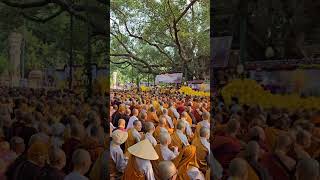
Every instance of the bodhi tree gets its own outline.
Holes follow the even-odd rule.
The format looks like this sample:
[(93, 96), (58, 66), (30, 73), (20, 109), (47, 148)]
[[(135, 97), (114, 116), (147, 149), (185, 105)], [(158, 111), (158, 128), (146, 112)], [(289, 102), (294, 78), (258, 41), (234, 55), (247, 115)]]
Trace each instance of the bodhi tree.
[[(91, 76), (90, 63), (105, 64), (108, 57), (109, 35), (108, 31), (109, 27), (107, 21), (108, 14), (107, 11), (108, 7), (106, 1), (96, 0), (73, 0), (69, 1), (59, 0), (0, 0), (0, 7), (5, 10), (11, 15), (7, 15), (1, 11), (0, 14), (5, 19), (15, 19), (19, 22), (12, 27), (7, 28), (8, 31), (15, 29), (21, 29), (22, 26), (27, 27), (24, 31), (25, 38), (27, 42), (26, 51), (27, 65), (31, 68), (44, 68), (49, 66), (56, 67), (57, 64), (67, 64), (71, 65), (70, 61), (74, 58), (74, 64), (88, 65), (86, 69), (87, 76)], [(11, 22), (0, 22), (7, 26)], [(27, 21), (27, 25), (23, 25), (23, 21)], [(13, 9), (14, 12), (10, 14)]]
[[(69, 1), (61, 0), (0, 0), (3, 3), (10, 7), (18, 8), (24, 11), (19, 12), (26, 18), (32, 21), (41, 22), (46, 22), (58, 16), (64, 12), (67, 12), (71, 14), (76, 18), (85, 22), (88, 21), (92, 28), (92, 36), (101, 35), (105, 37), (109, 34), (107, 31), (108, 27), (106, 21), (107, 11), (107, 4), (105, 0), (73, 0)], [(86, 12), (87, 13), (91, 16), (87, 16)]]
[(121, 65), (126, 64), (131, 66), (143, 73), (156, 75), (161, 73), (182, 72), (188, 81), (193, 78), (203, 79), (209, 76), (210, 51), (209, 22), (209, 0), (153, 0), (149, 1), (143, 0), (118, 0), (112, 1), (110, 7), (111, 13), (110, 17), (111, 45), (110, 49), (111, 63), (115, 65)]

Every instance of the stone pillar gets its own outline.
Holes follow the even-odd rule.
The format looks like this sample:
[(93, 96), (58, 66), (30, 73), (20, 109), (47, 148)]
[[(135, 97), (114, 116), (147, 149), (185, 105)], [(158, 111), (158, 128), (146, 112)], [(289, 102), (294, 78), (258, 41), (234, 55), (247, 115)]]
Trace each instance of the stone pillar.
[(11, 85), (13, 86), (17, 86), (19, 85), (20, 77), (21, 77), (20, 68), (21, 48), (21, 46), (23, 37), (20, 33), (14, 32), (12, 32), (9, 36), (8, 38), (9, 42), (9, 66), (10, 68), (9, 73), (11, 81)]

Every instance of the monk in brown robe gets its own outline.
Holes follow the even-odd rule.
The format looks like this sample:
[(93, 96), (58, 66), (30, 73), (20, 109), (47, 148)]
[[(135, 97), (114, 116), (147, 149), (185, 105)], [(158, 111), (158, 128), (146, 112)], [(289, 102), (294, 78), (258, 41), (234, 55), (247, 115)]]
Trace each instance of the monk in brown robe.
[(184, 121), (178, 121), (177, 127), (175, 132), (171, 135), (172, 141), (171, 145), (169, 146), (174, 146), (178, 147), (178, 151), (181, 152), (184, 147), (189, 145), (188, 139), (186, 135), (185, 136), (186, 129), (186, 125)]
[(234, 158), (230, 163), (228, 171), (230, 172), (230, 176), (229, 176), (228, 180), (247, 180), (248, 178), (248, 166), (245, 160), (244, 160), (240, 158)]
[(202, 173), (206, 174), (209, 168), (207, 160), (210, 149), (210, 145), (208, 139), (209, 141), (210, 135), (210, 129), (206, 128), (207, 127), (202, 127), (200, 131), (200, 138), (197, 138), (193, 140), (192, 145), (196, 146), (197, 148), (196, 154), (197, 158), (197, 162), (199, 166), (200, 171), (202, 171)]
[(71, 126), (71, 138), (70, 138), (63, 144), (62, 148), (64, 151), (66, 155), (67, 163), (65, 167), (65, 172), (68, 173), (72, 170), (72, 166), (71, 159), (72, 155), (76, 149), (78, 149), (81, 145), (82, 147), (82, 142), (81, 142), (85, 136), (85, 130), (82, 124), (75, 124)]
[(178, 171), (178, 180), (184, 180), (201, 179), (205, 179), (205, 177), (203, 173), (199, 170), (199, 166), (197, 162), (196, 151), (196, 147), (192, 145), (187, 145), (179, 157), (181, 158), (179, 162), (177, 167)]
[(175, 150), (173, 151), (167, 146), (171, 144), (171, 138), (169, 134), (164, 132), (160, 134), (160, 144), (158, 144), (155, 146), (155, 150), (157, 153), (159, 157), (159, 159), (150, 162), (152, 163), (155, 179), (160, 179), (161, 175), (160, 171), (159, 170), (159, 163), (164, 160), (175, 161), (176, 157), (177, 159), (179, 154), (177, 147), (171, 147)]
[(149, 112), (147, 114), (147, 121), (150, 122), (154, 123), (156, 126), (159, 122), (159, 119), (157, 115), (156, 110), (154, 107), (151, 107)]
[(99, 142), (101, 134), (103, 134), (103, 130), (102, 127), (94, 126), (92, 127), (91, 128), (91, 135), (87, 137), (84, 141), (83, 146), (90, 154), (92, 161), (95, 162), (104, 150), (104, 144), (102, 144)]
[(240, 128), (240, 124), (238, 120), (232, 119), (227, 123), (227, 127), (225, 133), (220, 135), (215, 136), (213, 143), (210, 144), (212, 149), (213, 154), (222, 166), (224, 170), (224, 173), (226, 176), (230, 161), (235, 158), (240, 151), (241, 150), (241, 146), (240, 142), (237, 138), (236, 136), (238, 133)]
[(283, 130), (285, 129), (285, 127), (287, 124), (287, 122), (282, 118), (279, 119), (278, 118), (275, 124), (275, 127), (270, 127), (265, 128), (266, 142), (268, 146), (269, 149), (272, 150), (274, 148), (277, 138), (280, 134), (283, 134), (287, 132)]
[(124, 171), (124, 175), (122, 176), (122, 180), (153, 180), (154, 178), (154, 174), (151, 162), (149, 161), (153, 160), (157, 160), (159, 157), (153, 147), (149, 140), (145, 139), (132, 146), (128, 148), (128, 152), (130, 153), (130, 156), (128, 164), (125, 170)]
[(264, 153), (268, 153), (270, 150), (266, 142), (266, 138), (265, 133), (263, 129), (264, 128), (262, 128), (258, 126), (256, 126), (252, 127), (249, 131), (248, 137), (248, 141), (256, 141), (259, 145), (262, 151), (261, 153), (263, 154)]
[(18, 180), (35, 179), (40, 176), (41, 171), (41, 167), (42, 169), (45, 165), (48, 158), (49, 151), (47, 145), (43, 143), (38, 143), (38, 142), (31, 145), (27, 152), (27, 160), (22, 162), (18, 165), (14, 171), (13, 178), (13, 180)]
[(266, 180), (270, 179), (270, 177), (266, 169), (259, 164), (259, 161), (261, 149), (256, 141), (250, 141), (247, 146), (245, 152), (244, 157), (247, 162), (248, 166), (248, 179), (246, 180)]
[(127, 155), (127, 149), (131, 146), (135, 144), (140, 141), (141, 141), (142, 137), (143, 138), (139, 132), (139, 130), (140, 132), (142, 128), (142, 124), (141, 121), (137, 120), (133, 122), (133, 128), (129, 129), (128, 132), (128, 138), (126, 142), (125, 143), (125, 152)]
[(189, 124), (191, 128), (192, 125), (192, 120), (188, 113), (184, 111), (181, 115), (181, 119), (184, 118)]
[(296, 180), (318, 180), (320, 176), (320, 171), (319, 162), (316, 161), (316, 160), (309, 158), (305, 158), (307, 159), (302, 159), (298, 164), (296, 168)]
[(157, 141), (159, 144), (160, 133), (163, 132), (169, 132), (167, 133), (171, 134), (173, 133), (173, 129), (169, 128), (167, 125), (167, 121), (165, 117), (161, 116), (159, 120), (159, 123), (155, 130), (154, 134), (153, 135), (154, 137)]
[(161, 175), (159, 171), (159, 167), (158, 166), (161, 161), (163, 161), (163, 158), (161, 154), (160, 146), (159, 144), (155, 146), (155, 150), (159, 156), (159, 159), (157, 160), (151, 161), (151, 162), (153, 168), (154, 176), (156, 180), (160, 180), (160, 177)]
[(170, 161), (163, 161), (159, 163), (159, 173), (161, 176), (160, 175), (161, 180), (176, 180), (177, 178), (177, 173), (178, 173), (176, 168), (174, 164)]
[(288, 151), (292, 144), (292, 140), (290, 136), (286, 134), (283, 134), (278, 137), (277, 142), (276, 142), (274, 151), (271, 153), (266, 154), (261, 158), (261, 162), (262, 166), (266, 168), (270, 174), (270, 176), (274, 179), (289, 180), (293, 178), (294, 172), (294, 168), (296, 165), (296, 161), (292, 158), (287, 155)]
[(195, 138), (199, 138), (200, 136), (200, 130), (202, 127), (206, 127), (210, 129), (210, 114), (209, 112), (205, 112), (202, 114), (202, 118), (203, 120), (198, 123), (197, 122), (195, 133)]
[(175, 126), (177, 122), (177, 120), (179, 118), (176, 117), (177, 113), (176, 115), (173, 109), (174, 107), (173, 103), (170, 102), (168, 106), (168, 114), (171, 118), (173, 123), (174, 123)]

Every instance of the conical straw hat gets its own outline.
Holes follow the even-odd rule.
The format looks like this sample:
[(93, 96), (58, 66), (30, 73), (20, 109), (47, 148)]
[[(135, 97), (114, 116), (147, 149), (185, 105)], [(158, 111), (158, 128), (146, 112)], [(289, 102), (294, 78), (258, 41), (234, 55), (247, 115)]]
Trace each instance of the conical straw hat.
[(146, 139), (139, 142), (128, 148), (129, 153), (133, 155), (142, 159), (151, 160), (157, 160), (159, 157), (154, 148), (148, 139)]
[(119, 144), (123, 144), (127, 139), (128, 137), (128, 133), (120, 130), (115, 130), (112, 134), (112, 140), (115, 142)]

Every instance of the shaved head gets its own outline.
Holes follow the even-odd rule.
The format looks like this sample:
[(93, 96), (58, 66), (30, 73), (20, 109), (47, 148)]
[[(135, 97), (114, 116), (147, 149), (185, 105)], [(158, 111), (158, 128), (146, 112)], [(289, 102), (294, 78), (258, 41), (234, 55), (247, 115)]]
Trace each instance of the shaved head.
[(159, 173), (161, 176), (161, 180), (165, 180), (172, 179), (174, 175), (175, 177), (177, 173), (177, 170), (174, 164), (170, 161), (161, 161), (159, 164)]
[(166, 125), (167, 119), (163, 116), (162, 115), (159, 119), (159, 124), (162, 125)]
[(276, 144), (276, 149), (278, 149), (287, 150), (290, 145), (291, 145), (292, 141), (289, 135), (287, 134), (281, 134), (280, 136), (279, 134)]
[(260, 127), (258, 126), (254, 126), (251, 130), (250, 128), (249, 134), (250, 138), (254, 140), (263, 140), (264, 142), (265, 138), (265, 134), (264, 130)]
[(205, 120), (209, 120), (210, 118), (210, 113), (208, 112), (203, 112), (202, 115), (202, 119)]
[(138, 116), (139, 112), (137, 109), (133, 109), (132, 113), (133, 113), (134, 116)]
[(171, 138), (169, 134), (169, 133), (162, 132), (161, 134), (160, 132), (160, 139), (159, 137), (160, 144), (165, 145), (167, 145), (171, 143)]
[(177, 125), (177, 129), (182, 130), (184, 130), (186, 127), (186, 125), (184, 121), (179, 120)]
[(151, 122), (146, 122), (145, 124), (145, 128), (147, 132), (153, 131), (154, 129), (155, 128), (153, 123)]
[(239, 131), (240, 125), (240, 124), (238, 120), (234, 119), (230, 119), (227, 124), (227, 131), (230, 133), (237, 133), (238, 129)]
[(251, 141), (247, 144), (245, 152), (246, 153), (246, 157), (250, 158), (248, 159), (253, 159), (257, 160), (259, 156), (260, 148), (259, 144), (255, 141)]
[(229, 166), (229, 172), (232, 177), (236, 177), (242, 180), (244, 180), (246, 179), (248, 174), (248, 170), (246, 161), (240, 158), (236, 158), (232, 160)]
[(210, 135), (210, 129), (206, 127), (201, 127), (200, 132), (200, 137), (203, 137), (209, 139)]
[(125, 128), (126, 121), (123, 119), (119, 119), (118, 123), (118, 127)]
[(89, 169), (91, 165), (91, 158), (89, 152), (83, 149), (78, 149), (73, 153), (72, 158), (72, 162), (75, 170), (76, 169), (80, 169), (84, 172), (86, 173)]
[(61, 169), (65, 166), (66, 162), (66, 156), (64, 151), (59, 148), (52, 148), (54, 149), (50, 151), (49, 156), (50, 165), (59, 168), (57, 169)]
[(316, 160), (309, 158), (306, 159), (304, 159), (300, 160), (296, 168), (297, 169), (296, 174), (297, 180), (317, 180), (320, 175), (319, 169), (320, 170), (319, 164)]

